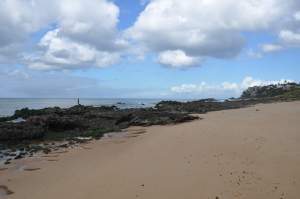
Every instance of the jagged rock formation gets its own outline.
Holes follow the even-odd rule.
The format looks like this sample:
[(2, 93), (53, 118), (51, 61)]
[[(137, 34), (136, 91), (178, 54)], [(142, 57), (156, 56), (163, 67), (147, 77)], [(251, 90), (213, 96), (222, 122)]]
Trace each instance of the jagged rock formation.
[[(139, 126), (160, 125), (184, 122), (187, 121), (197, 119), (197, 117), (189, 115), (185, 113), (172, 113), (164, 111), (159, 111), (151, 108), (143, 109), (129, 109), (121, 110), (115, 107), (96, 107), (78, 105), (67, 109), (63, 109), (56, 107), (37, 110), (24, 109), (16, 111), (12, 117), (5, 118), (0, 124), (0, 140), (13, 140), (36, 139), (51, 139), (66, 138), (80, 136), (89, 136), (97, 138), (101, 137), (104, 133), (117, 131), (135, 125)], [(18, 123), (9, 122), (8, 120), (14, 119), (20, 117), (26, 119), (26, 121)]]

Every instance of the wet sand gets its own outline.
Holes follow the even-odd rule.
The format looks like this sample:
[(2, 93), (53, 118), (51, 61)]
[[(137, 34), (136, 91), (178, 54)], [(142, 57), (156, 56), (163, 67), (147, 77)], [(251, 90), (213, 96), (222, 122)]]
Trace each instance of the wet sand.
[(291, 102), (262, 105), (241, 109), (213, 112), (200, 116), (204, 119), (172, 126), (155, 126), (147, 128), (136, 127), (129, 129), (128, 135), (95, 141), (80, 148), (68, 149), (67, 153), (62, 152), (34, 159), (19, 160), (10, 165), (8, 169), (0, 169), (0, 198), (25, 199), (100, 199), (132, 199), (136, 198), (153, 199), (228, 199), (236, 198), (247, 199), (278, 199), (282, 198), (295, 199), (300, 198), (300, 102)]

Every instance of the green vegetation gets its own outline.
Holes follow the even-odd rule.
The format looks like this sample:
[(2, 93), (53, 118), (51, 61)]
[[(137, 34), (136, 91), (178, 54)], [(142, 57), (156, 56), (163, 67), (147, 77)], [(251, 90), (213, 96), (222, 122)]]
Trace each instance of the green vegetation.
[(274, 100), (279, 99), (289, 100), (293, 100), (300, 99), (299, 93), (300, 91), (300, 84), (294, 83), (286, 83), (284, 84), (280, 84), (264, 86), (259, 86), (251, 87), (244, 91), (241, 96), (242, 99), (249, 98), (274, 98)]
[(297, 87), (285, 93), (278, 96), (278, 97), (291, 100), (295, 100), (300, 99), (300, 86)]

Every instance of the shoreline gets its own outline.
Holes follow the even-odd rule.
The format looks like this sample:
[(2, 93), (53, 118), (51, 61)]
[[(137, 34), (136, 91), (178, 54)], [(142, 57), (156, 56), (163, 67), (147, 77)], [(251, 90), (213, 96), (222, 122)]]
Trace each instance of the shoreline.
[[(300, 99), (300, 83), (285, 83), (281, 84), (253, 87), (246, 89), (239, 98), (225, 100), (221, 102), (212, 98), (202, 99), (194, 101), (181, 102), (175, 101), (160, 101), (154, 107), (148, 108), (133, 108), (121, 109), (116, 106), (105, 106), (97, 107), (80, 105), (78, 98), (78, 105), (68, 108), (61, 108), (57, 107), (40, 109), (33, 109), (25, 108), (15, 111), (13, 116), (0, 118), (0, 158), (10, 156), (14, 159), (19, 159), (40, 151), (47, 153), (60, 147), (52, 143), (50, 147), (48, 142), (59, 141), (69, 141), (61, 146), (64, 148), (69, 145), (77, 144), (82, 142), (81, 137), (99, 139), (105, 134), (111, 132), (119, 132), (133, 126), (146, 126), (176, 124), (201, 119), (191, 114), (200, 114), (217, 111), (242, 108), (251, 106), (262, 103), (268, 103), (290, 101), (296, 101)], [(4, 163), (9, 165), (11, 157)], [(35, 144), (36, 140), (41, 144)]]
[(260, 104), (245, 108), (210, 112), (200, 116), (205, 119), (174, 125), (142, 127), (131, 127), (127, 136), (122, 137), (106, 138), (82, 145), (78, 148), (68, 149), (69, 153), (50, 153), (45, 157), (38, 158), (33, 161), (26, 159), (16, 160), (26, 166), (19, 170), (0, 170), (1, 182), (0, 192), (10, 191), (15, 192), (5, 197), (10, 198), (34, 199), (39, 198), (73, 198), (122, 198), (126, 199), (139, 198), (212, 198), (259, 198), (298, 198), (300, 192), (297, 188), (300, 181), (300, 169), (296, 166), (300, 164), (299, 147), (300, 134), (299, 133), (300, 101), (267, 104)]

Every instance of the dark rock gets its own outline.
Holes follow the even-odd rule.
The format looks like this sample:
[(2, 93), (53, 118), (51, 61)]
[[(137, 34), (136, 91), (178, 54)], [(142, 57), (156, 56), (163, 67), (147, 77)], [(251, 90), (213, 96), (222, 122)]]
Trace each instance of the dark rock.
[[(58, 107), (53, 107), (53, 108), (35, 109), (24, 108), (20, 110), (16, 110), (13, 116), (9, 117), (6, 118), (10, 120), (11, 120), (19, 118), (23, 118), (26, 119), (32, 116), (36, 116), (52, 114), (59, 114), (57, 115), (63, 114), (63, 109), (62, 109)], [(0, 121), (1, 123), (1, 118)]]
[(176, 112), (195, 113), (205, 113), (211, 111), (226, 110), (224, 109), (240, 108), (241, 104), (237, 102), (227, 101), (223, 102), (219, 102), (213, 99), (206, 99), (202, 100), (186, 102), (167, 101), (163, 101), (159, 103), (155, 106), (156, 109), (160, 111)]
[(45, 132), (43, 128), (40, 126), (38, 126), (32, 125), (26, 122), (21, 122), (23, 123), (0, 123), (0, 140), (14, 140), (33, 139), (38, 139), (43, 137)]
[(27, 108), (17, 111), (14, 116), (26, 118), (25, 122), (13, 124), (9, 123), (0, 123), (0, 140), (22, 140), (45, 139), (63, 138), (81, 136), (90, 136), (98, 138), (102, 137), (104, 133), (116, 131), (134, 125), (147, 126), (152, 125), (176, 123), (188, 121), (197, 118), (189, 116), (185, 113), (170, 113), (166, 111), (162, 111), (149, 108), (150, 109), (131, 109), (121, 110), (114, 106), (108, 107), (95, 107), (78, 105), (67, 109), (53, 108), (49, 108), (37, 110), (31, 110)]
[(67, 144), (61, 144), (63, 145), (59, 145), (59, 147), (64, 148), (68, 148), (69, 145)]
[(16, 119), (14, 116), (9, 116), (11, 117), (0, 117), (0, 122), (5, 122), (10, 121)]
[(52, 115), (50, 116), (45, 118), (44, 123), (45, 121), (45, 126), (48, 130), (53, 131), (61, 132), (62, 131), (71, 130), (84, 127), (84, 124), (83, 124), (81, 119), (77, 117), (63, 116), (62, 117), (57, 115)]
[(47, 154), (51, 152), (51, 149), (49, 148), (44, 148), (43, 151), (43, 153)]
[(3, 163), (6, 165), (10, 164), (11, 163), (10, 160), (7, 160)]
[[(2, 191), (4, 195), (10, 195), (14, 194), (14, 192), (9, 189), (8, 188), (8, 187), (4, 185), (0, 185), (0, 192), (2, 197)], [(7, 198), (5, 196), (3, 197)]]
[(117, 125), (121, 125), (119, 124), (126, 123), (128, 125), (134, 118), (135, 116), (134, 115), (130, 113), (131, 114), (127, 114), (125, 115), (120, 117), (115, 123)]
[(19, 155), (18, 153), (17, 157), (16, 155), (14, 159), (19, 159), (24, 158), (24, 155), (20, 153)]
[(30, 153), (33, 153), (38, 152), (43, 150), (43, 147), (39, 145), (30, 145), (30, 150), (29, 148)]

